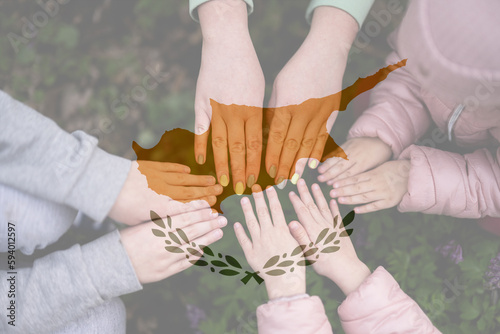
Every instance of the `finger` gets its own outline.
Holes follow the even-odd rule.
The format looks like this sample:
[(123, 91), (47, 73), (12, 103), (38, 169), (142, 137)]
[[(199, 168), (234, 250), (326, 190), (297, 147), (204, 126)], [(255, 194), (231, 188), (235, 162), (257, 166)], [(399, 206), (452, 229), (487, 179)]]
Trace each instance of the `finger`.
[(341, 162), (346, 160), (339, 157), (331, 157), (333, 158), (329, 158), (324, 161), (321, 166), (318, 167), (318, 172), (321, 174), (323, 174), (332, 167)]
[[(187, 238), (189, 240), (193, 240), (206, 234), (212, 231), (225, 227), (227, 224), (227, 219), (222, 216), (218, 217), (218, 218), (207, 221), (201, 222), (184, 227), (182, 230)], [(182, 243), (186, 243), (181, 237), (180, 240)]]
[[(304, 161), (303, 162), (304, 167), (310, 157), (321, 127), (311, 122), (307, 127), (304, 133), (304, 137), (302, 139), (300, 147), (295, 158), (295, 163), (291, 166), (293, 167), (290, 176), (294, 185), (293, 179), (295, 178), (298, 180), (302, 175), (303, 169), (302, 162), (297, 169), (297, 166), (299, 159)], [(315, 168), (316, 166), (312, 167)]]
[(165, 219), (168, 216), (174, 216), (182, 214), (189, 213), (204, 209), (210, 209), (210, 205), (206, 201), (202, 200), (194, 200), (187, 203), (179, 202), (181, 201), (172, 200), (166, 196), (164, 196), (166, 200), (154, 201), (150, 210), (155, 212), (156, 214)]
[(284, 141), (286, 137), (291, 118), (287, 111), (285, 111), (283, 107), (278, 109), (275, 109), (273, 117), (271, 122), (268, 140), (268, 144), (266, 152), (266, 159), (265, 163), (268, 174), (273, 178), (275, 178), (277, 174), (280, 160), (280, 157)]
[(172, 185), (185, 186), (206, 186), (215, 185), (216, 180), (213, 176), (205, 175), (182, 174), (180, 173), (170, 173), (166, 176), (167, 178), (165, 181)]
[(379, 211), (380, 210), (385, 209), (391, 207), (383, 200), (378, 200), (380, 201), (375, 201), (371, 203), (361, 206), (355, 208), (354, 210), (356, 214), (361, 214)]
[(269, 205), (272, 217), (272, 219), (274, 226), (278, 227), (280, 226), (285, 227), (286, 225), (286, 221), (281, 204), (278, 197), (277, 193), (274, 187), (269, 187), (266, 191), (267, 196), (269, 201)]
[(256, 242), (260, 236), (260, 227), (259, 223), (256, 218), (253, 211), (252, 206), (248, 197), (244, 197), (240, 202), (241, 204), (245, 219), (247, 227), (250, 233), (253, 242)]
[(218, 114), (213, 114), (212, 133), (212, 144), (213, 148), (214, 160), (216, 170), (217, 178), (220, 184), (224, 187), (229, 184), (229, 175), (227, 145), (227, 132), (226, 125), (224, 121)]
[(305, 169), (306, 163), (307, 165), (308, 159), (306, 158), (301, 158), (295, 162), (291, 172), (290, 177), (292, 184), (296, 185), (301, 176), (302, 176)]
[(317, 206), (324, 219), (330, 222), (332, 218), (332, 214), (329, 208), (328, 203), (321, 190), (321, 189), (318, 184), (313, 184), (311, 188)]
[[(175, 216), (170, 216), (171, 221), (170, 224), (173, 228), (184, 228), (192, 224), (195, 224), (200, 222), (212, 220), (218, 218), (218, 213), (213, 213), (210, 208), (204, 209), (187, 213), (183, 213)], [(162, 220), (166, 227), (168, 226), (168, 220), (165, 216)]]
[(338, 216), (339, 222), (339, 223), (337, 226), (337, 227), (341, 225), (340, 223), (342, 219), (340, 215), (339, 207), (338, 206), (337, 202), (333, 199), (331, 200), (330, 201), (330, 210), (334, 218)]
[(311, 240), (306, 230), (300, 223), (296, 221), (293, 221), (289, 224), (289, 228), (292, 235), (299, 244), (299, 245), (307, 247), (311, 242)]
[(234, 224), (234, 228), (237, 239), (239, 243), (242, 248), (245, 255), (246, 258), (252, 249), (253, 247), (252, 242), (248, 237), (242, 225), (238, 222)]
[(188, 200), (201, 199), (207, 197), (220, 195), (223, 190), (222, 186), (218, 184), (214, 185), (205, 187), (197, 187), (175, 186), (168, 186), (165, 191), (168, 196), (176, 200)]
[[(312, 150), (310, 157), (313, 161), (318, 160), (316, 161), (321, 161), (326, 143), (330, 135), (329, 134), (326, 130), (326, 124), (323, 124), (320, 128), (318, 136), (317, 135), (316, 141)], [(309, 165), (312, 169), (316, 168), (317, 165), (312, 164), (314, 165)]]
[(141, 160), (139, 161), (138, 162), (139, 166), (143, 168), (145, 167), (152, 170), (159, 172), (184, 173), (189, 173), (191, 169), (187, 166), (181, 164), (164, 162), (150, 161), (145, 160)]
[(382, 193), (381, 195), (379, 191), (372, 191), (370, 192), (357, 195), (340, 197), (338, 198), (338, 202), (342, 204), (348, 205), (352, 205), (369, 203), (375, 201), (384, 199)]
[(309, 229), (314, 222), (314, 220), (306, 206), (298, 196), (297, 196), (293, 191), (289, 193), (289, 197), (293, 207), (301, 224), (307, 229)]
[(334, 182), (333, 185), (334, 188), (337, 189), (357, 184), (364, 182), (368, 182), (371, 180), (371, 176), (370, 172), (366, 172), (368, 173), (365, 173), (354, 176), (337, 181)]
[(360, 182), (342, 187), (337, 188), (330, 191), (330, 196), (333, 198), (351, 196), (358, 195), (370, 192), (375, 190), (373, 184), (370, 182)]
[(347, 161), (341, 158), (337, 157), (327, 159), (327, 161), (332, 161), (331, 165), (333, 165), (328, 169), (324, 169), (325, 165), (319, 166), (321, 167), (317, 170), (322, 174), (318, 176), (318, 181), (323, 182), (333, 180), (350, 168), (354, 167), (356, 163), (351, 161)]
[(288, 133), (283, 145), (276, 179), (276, 184), (280, 184), (283, 180), (288, 179), (298, 151), (300, 147), (306, 126), (303, 121), (297, 120), (292, 120)]
[[(210, 207), (216, 204), (217, 200), (217, 197), (215, 196), (206, 196), (208, 197), (203, 197), (198, 200), (200, 200), (205, 201)], [(183, 200), (183, 202), (188, 203), (186, 202), (190, 202), (193, 200)]]
[[(181, 247), (186, 255), (191, 253), (185, 249), (190, 248), (196, 247), (199, 253), (203, 254), (202, 246), (208, 246), (219, 240), (223, 237), (223, 232), (221, 229), (217, 229), (195, 239), (191, 241), (191, 244), (188, 244)], [(189, 255), (189, 260), (194, 262), (201, 257), (194, 255)], [(193, 242), (195, 246), (193, 246)]]
[(262, 148), (262, 113), (258, 116), (252, 117), (245, 123), (246, 151), (247, 156), (246, 159), (246, 184), (250, 189), (257, 181), (259, 174), (261, 160)]
[(253, 196), (255, 203), (258, 220), (260, 224), (262, 230), (271, 228), (273, 225), (271, 219), (264, 196), (262, 190), (259, 185), (254, 185), (253, 189), (252, 187)]
[(246, 180), (245, 179), (245, 155), (246, 149), (244, 125), (243, 119), (239, 118), (234, 118), (229, 125), (228, 130), (228, 144), (230, 155), (230, 160), (232, 176), (233, 185), (236, 195), (242, 195), (245, 189)]
[(307, 185), (303, 179), (300, 179), (298, 182), (297, 187), (302, 201), (313, 218), (315, 222), (320, 223), (322, 222), (323, 217), (318, 208), (318, 207), (312, 197), (307, 186)]
[(206, 152), (210, 126), (210, 119), (209, 115), (205, 112), (195, 112), (195, 133), (194, 146), (195, 158), (198, 164), (203, 164), (206, 160)]

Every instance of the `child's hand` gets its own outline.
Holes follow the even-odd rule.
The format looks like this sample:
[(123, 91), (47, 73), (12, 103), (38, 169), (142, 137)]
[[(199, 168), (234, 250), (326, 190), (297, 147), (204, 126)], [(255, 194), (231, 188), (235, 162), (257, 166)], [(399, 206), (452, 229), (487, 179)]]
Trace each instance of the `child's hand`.
[(355, 213), (365, 213), (372, 212), (392, 207), (398, 205), (401, 201), (408, 188), (408, 181), (410, 166), (410, 162), (406, 160), (400, 160), (396, 161), (389, 161), (370, 171), (348, 178), (333, 183), (334, 188), (330, 193), (331, 198), (338, 198), (338, 202), (342, 204), (352, 205), (370, 203), (355, 208)]
[(349, 140), (341, 146), (347, 155), (349, 160), (345, 160), (338, 157), (333, 157), (325, 161), (318, 169), (320, 174), (318, 181), (323, 182), (327, 182), (328, 185), (332, 185), (336, 181), (351, 177), (371, 169), (385, 162), (390, 159), (392, 155), (392, 151), (390, 147), (378, 138), (359, 137), (361, 138), (354, 138)]
[[(252, 240), (248, 238), (241, 224), (237, 222), (234, 226), (237, 238), (251, 267), (264, 279), (269, 298), (274, 299), (282, 297), (304, 294), (306, 290), (305, 281), (305, 266), (296, 265), (300, 257), (293, 261), (290, 254), (299, 246), (297, 242), (290, 233), (275, 189), (271, 187), (266, 190), (271, 212), (270, 217), (263, 193), (258, 185), (252, 187), (258, 219), (255, 217), (250, 200), (246, 197), (241, 200), (241, 204)], [(278, 261), (268, 267), (264, 268), (272, 258), (280, 257)], [(276, 275), (268, 275), (269, 271), (275, 271)], [(277, 274), (277, 270), (281, 270), (281, 274)]]
[[(340, 236), (344, 229), (336, 201), (330, 200), (330, 208), (317, 183), (312, 186), (314, 201), (305, 183), (301, 178), (298, 183), (300, 198), (294, 192), (290, 192), (290, 198), (301, 224), (293, 222), (289, 225), (293, 235), (300, 245), (308, 245), (304, 250), (306, 255), (312, 249), (317, 248), (316, 252), (309, 256), (308, 260), (315, 261), (312, 265), (316, 272), (333, 280), (346, 295), (353, 291), (370, 275), (370, 271), (365, 264), (359, 260), (349, 236)], [(318, 237), (328, 227), (328, 233), (324, 234), (321, 241), (317, 243)], [(332, 234), (335, 238), (331, 239)]]
[[(160, 228), (153, 222), (148, 222), (131, 227), (120, 231), (121, 241), (129, 257), (138, 278), (141, 283), (147, 283), (159, 281), (182, 271), (193, 265), (191, 261), (196, 261), (200, 256), (191, 255), (188, 260), (185, 255), (190, 253), (185, 249), (190, 245), (185, 242), (183, 238), (177, 238), (181, 244), (179, 247), (184, 251), (179, 253), (170, 252), (165, 249), (166, 243), (164, 238), (155, 236), (151, 230)], [(171, 228), (165, 224), (165, 229), (161, 231), (168, 235), (168, 232), (178, 233), (177, 228), (181, 229), (189, 241), (193, 242), (197, 245), (203, 245), (207, 246), (222, 238), (223, 234), (221, 227), (227, 225), (227, 219), (221, 216), (219, 218), (217, 213), (213, 213), (209, 207), (198, 211), (190, 212), (171, 217), (172, 221)], [(203, 250), (197, 249), (201, 255)]]

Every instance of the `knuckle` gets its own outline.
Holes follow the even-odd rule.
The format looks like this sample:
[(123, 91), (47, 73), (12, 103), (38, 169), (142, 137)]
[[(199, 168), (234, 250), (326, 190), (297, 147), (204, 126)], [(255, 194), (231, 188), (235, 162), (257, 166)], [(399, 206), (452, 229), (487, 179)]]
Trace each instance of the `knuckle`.
[(281, 131), (274, 131), (270, 133), (270, 138), (274, 143), (281, 144), (284, 142), (285, 136), (283, 132)]
[(297, 150), (299, 146), (297, 140), (293, 139), (288, 139), (285, 144), (285, 147), (288, 149), (293, 150)]
[(233, 154), (239, 154), (244, 153), (245, 149), (245, 147), (244, 143), (240, 142), (235, 142), (230, 144), (230, 152)]
[(366, 202), (367, 200), (368, 202), (369, 198), (368, 194), (362, 194), (361, 196), (361, 200)]
[(248, 139), (248, 150), (251, 150), (256, 151), (262, 148), (262, 143), (261, 139), (254, 137)]
[(315, 203), (311, 202), (310, 202), (306, 204), (307, 209), (311, 211), (312, 210), (317, 210), (317, 207)]
[(259, 217), (264, 217), (268, 216), (268, 213), (266, 208), (265, 208), (262, 207), (257, 209), (257, 213)]
[(302, 142), (302, 147), (306, 149), (308, 149), (312, 148), (315, 142), (316, 141), (312, 138), (307, 138), (309, 139), (304, 139)]
[(214, 146), (214, 147), (219, 148), (225, 148), (227, 144), (225, 138), (221, 137), (214, 137), (212, 141)]

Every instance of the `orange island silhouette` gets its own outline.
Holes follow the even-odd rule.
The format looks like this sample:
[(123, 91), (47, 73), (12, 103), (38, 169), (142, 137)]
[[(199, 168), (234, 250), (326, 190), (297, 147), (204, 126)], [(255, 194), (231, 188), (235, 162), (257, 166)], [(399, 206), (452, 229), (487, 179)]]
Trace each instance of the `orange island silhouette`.
[[(141, 162), (149, 161), (179, 163), (191, 167), (191, 174), (216, 176), (212, 145), (207, 145), (206, 162), (202, 166), (196, 162), (194, 150), (194, 133), (188, 130), (178, 128), (165, 132), (157, 144), (151, 149), (142, 148), (133, 140), (132, 147), (136, 154), (140, 172), (146, 176), (149, 188), (162, 195), (171, 196), (167, 193), (161, 193), (161, 187), (154, 183), (159, 182), (148, 174), (148, 168), (141, 168)], [(315, 112), (317, 108), (326, 106), (331, 107), (331, 112), (337, 111), (345, 111), (349, 103), (357, 96), (373, 88), (380, 82), (386, 79), (389, 73), (399, 68), (406, 66), (407, 58), (381, 69), (374, 74), (365, 78), (358, 78), (355, 83), (339, 92), (322, 98), (313, 98), (305, 101), (300, 104), (275, 108), (264, 108), (234, 105), (223, 105), (224, 107), (239, 110), (260, 109), (263, 113), (275, 111), (284, 108), (299, 108), (305, 112)], [(341, 147), (337, 145), (332, 137), (328, 135), (321, 162), (331, 157), (340, 157), (347, 160), (347, 155)], [(267, 174), (265, 166), (266, 137), (263, 142), (260, 173), (256, 183), (263, 189), (275, 185), (275, 180)], [(222, 213), (220, 205), (225, 198), (236, 194), (232, 186), (225, 186), (221, 195), (217, 196), (217, 201), (213, 208)], [(252, 194), (252, 189), (246, 188), (243, 194)], [(212, 108), (219, 102), (211, 100)], [(209, 144), (212, 138), (209, 137)]]

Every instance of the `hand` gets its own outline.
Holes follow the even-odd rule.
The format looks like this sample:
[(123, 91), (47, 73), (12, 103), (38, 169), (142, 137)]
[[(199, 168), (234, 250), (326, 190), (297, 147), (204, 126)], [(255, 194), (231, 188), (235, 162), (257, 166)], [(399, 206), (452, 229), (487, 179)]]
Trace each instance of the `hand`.
[[(306, 290), (305, 281), (305, 266), (296, 265), (300, 258), (286, 266), (279, 266), (286, 263), (285, 261), (292, 260), (291, 253), (299, 246), (296, 240), (291, 236), (275, 189), (271, 187), (266, 190), (271, 212), (270, 217), (262, 190), (256, 185), (252, 188), (258, 219), (255, 216), (248, 198), (242, 198), (241, 203), (245, 218), (252, 240), (249, 239), (240, 223), (234, 225), (236, 235), (248, 262), (255, 272), (259, 272), (265, 282), (268, 295), (271, 300), (282, 297), (304, 294)], [(265, 274), (273, 269), (283, 270), (282, 274), (275, 276)], [(278, 257), (277, 261), (268, 268), (264, 268), (270, 259)]]
[[(277, 76), (273, 88), (266, 119), (269, 129), (268, 144), (265, 161), (267, 171), (277, 184), (288, 178), (295, 184), (302, 173), (308, 160), (310, 168), (315, 168), (322, 156), (325, 144), (338, 113), (340, 102), (340, 92), (342, 88), (342, 79), (345, 69), (349, 48), (357, 32), (358, 28), (356, 21), (348, 14), (336, 8), (324, 6), (315, 10), (310, 32), (302, 45)], [(338, 25), (344, 29), (335, 29)]]
[(242, 194), (246, 184), (250, 187), (258, 180), (262, 148), (262, 109), (265, 85), (264, 75), (248, 32), (246, 4), (242, 1), (212, 0), (201, 5), (198, 10), (203, 36), (203, 42), (201, 66), (197, 84), (195, 102), (195, 149), (196, 161), (200, 164), (205, 163), (210, 124), (212, 125), (212, 140), (217, 178), (220, 184), (226, 187), (229, 183), (228, 150), (230, 155), (233, 186), (236, 194)]
[[(321, 191), (320, 187), (315, 183), (312, 188), (314, 199), (311, 196), (307, 186), (302, 178), (298, 183), (298, 190), (301, 198), (293, 192), (290, 193), (290, 198), (299, 219), (300, 223), (294, 222), (290, 224), (290, 228), (293, 235), (300, 245), (309, 245), (305, 249), (306, 253), (314, 247), (309, 246), (312, 243), (316, 243), (321, 232), (328, 228), (328, 232), (315, 247), (319, 250), (307, 258), (311, 261), (315, 261), (312, 266), (318, 274), (325, 276), (335, 282), (343, 292), (347, 295), (358, 288), (361, 283), (370, 275), (370, 271), (366, 265), (360, 261), (356, 254), (353, 244), (348, 236), (340, 236), (341, 232), (345, 230), (343, 226), (338, 207), (335, 201), (331, 199), (329, 208), (326, 200)], [(328, 247), (331, 247), (330, 242), (338, 248), (332, 252), (321, 252)], [(336, 237), (332, 240), (328, 240), (330, 235), (336, 231)], [(338, 217), (335, 224), (335, 217)], [(319, 254), (318, 258), (315, 257)]]
[[(182, 253), (174, 253), (170, 252), (165, 249), (165, 239), (156, 236), (152, 233), (152, 229), (158, 229), (158, 226), (152, 222), (148, 222), (128, 228), (120, 231), (121, 241), (129, 257), (138, 278), (141, 283), (149, 283), (159, 281), (182, 271), (192, 266), (192, 262), (197, 260), (201, 257), (192, 255), (187, 259), (185, 254), (189, 254), (186, 249), (188, 245), (180, 238)], [(182, 229), (189, 241), (193, 242), (197, 245), (202, 245), (207, 246), (222, 238), (223, 233), (220, 228), (227, 224), (227, 220), (222, 216), (217, 218), (217, 214), (211, 212), (211, 208), (192, 212), (171, 217), (172, 221), (172, 229), (166, 225), (165, 232), (176, 232), (177, 227)], [(199, 254), (203, 254), (202, 250), (198, 249)]]
[(325, 182), (329, 185), (333, 185), (334, 182), (340, 180), (357, 175), (378, 166), (391, 158), (392, 154), (391, 147), (378, 138), (359, 137), (361, 138), (353, 138), (349, 140), (341, 146), (347, 155), (349, 160), (341, 159), (343, 158), (334, 157), (327, 159), (318, 169), (320, 176), (318, 176), (318, 181)]
[[(222, 187), (215, 184), (215, 179), (211, 176), (204, 176), (190, 175), (189, 167), (178, 164), (147, 161), (133, 161), (127, 178), (109, 214), (110, 218), (128, 225), (133, 225), (150, 220), (150, 210), (155, 211), (163, 217), (176, 215), (194, 210), (208, 208), (216, 202), (216, 196), (222, 192)], [(180, 202), (190, 202), (185, 204)]]
[(397, 161), (389, 161), (374, 169), (356, 176), (337, 181), (333, 185), (334, 189), (329, 193), (332, 198), (338, 198), (339, 203), (344, 204), (353, 205), (370, 203), (362, 206), (359, 206), (354, 209), (356, 213), (365, 213), (372, 212), (392, 207), (398, 205), (408, 190), (408, 182), (410, 166), (410, 162), (406, 160), (399, 160)]

